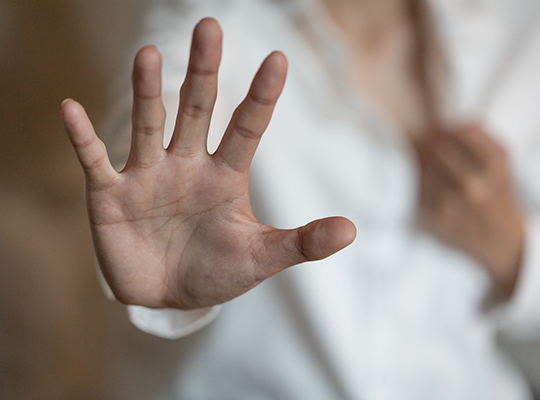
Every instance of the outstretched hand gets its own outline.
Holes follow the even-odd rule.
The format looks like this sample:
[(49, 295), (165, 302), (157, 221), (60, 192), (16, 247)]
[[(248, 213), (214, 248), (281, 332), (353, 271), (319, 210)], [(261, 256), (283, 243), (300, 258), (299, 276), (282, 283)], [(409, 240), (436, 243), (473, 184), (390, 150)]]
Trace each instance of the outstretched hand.
[(121, 302), (158, 308), (163, 307), (190, 309), (220, 304), (244, 293), (271, 276), (294, 264), (325, 258), (353, 242), (356, 233), (354, 225), (346, 218), (336, 217), (314, 221), (298, 229), (279, 230), (259, 222), (253, 217), (248, 194), (248, 171), (258, 143), (269, 122), (286, 78), (287, 62), (282, 53), (274, 52), (263, 62), (252, 83), (249, 93), (234, 113), (220, 145), (214, 154), (208, 154), (206, 145), (209, 126), (217, 92), (217, 77), (221, 54), (221, 29), (214, 19), (204, 19), (195, 27), (187, 75), (180, 92), (180, 103), (174, 132), (168, 149), (163, 147), (165, 112), (161, 97), (161, 58), (155, 47), (143, 47), (135, 58), (133, 76), (132, 144), (128, 160), (123, 172), (116, 172), (109, 161), (105, 146), (98, 138), (82, 106), (73, 100), (66, 100), (61, 107), (66, 130), (84, 171), (87, 183), (87, 207), (96, 254), (104, 275), (115, 295)]

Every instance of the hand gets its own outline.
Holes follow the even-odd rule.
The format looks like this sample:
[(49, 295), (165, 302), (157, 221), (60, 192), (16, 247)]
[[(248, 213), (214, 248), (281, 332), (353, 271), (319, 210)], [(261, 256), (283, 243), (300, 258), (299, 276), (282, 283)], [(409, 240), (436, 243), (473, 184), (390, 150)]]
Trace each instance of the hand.
[(508, 296), (512, 293), (518, 275), (524, 237), (522, 217), (513, 198), (508, 163), (504, 149), (478, 127), (467, 127), (454, 132), (435, 135), (430, 141), (418, 146), (422, 169), (421, 202), (422, 215), (435, 233), (448, 242), (469, 253), (484, 265), (504, 294)]
[(236, 110), (217, 151), (211, 155), (206, 150), (207, 133), (217, 93), (217, 76), (221, 55), (221, 29), (215, 20), (205, 18), (195, 27), (187, 75), (180, 93), (181, 99), (172, 141), (167, 150), (162, 146), (165, 112), (161, 97), (161, 59), (157, 50), (150, 46), (142, 48), (135, 58), (133, 74), (134, 98), (132, 120), (132, 144), (127, 164), (123, 171), (117, 173), (109, 162), (104, 144), (98, 139), (82, 106), (70, 99), (63, 103), (62, 114), (66, 130), (85, 173), (87, 184), (87, 206), (95, 249), (101, 268), (116, 297), (124, 303), (156, 307), (170, 307), (190, 309), (220, 304), (240, 295), (269, 277), (295, 264), (325, 258), (353, 242), (356, 233), (354, 225), (347, 219), (339, 217), (318, 220), (298, 229), (280, 230), (258, 222), (253, 216), (248, 195), (248, 171), (258, 143), (269, 122), (275, 105), (285, 82), (287, 63), (282, 53), (272, 53), (262, 64), (245, 99)]

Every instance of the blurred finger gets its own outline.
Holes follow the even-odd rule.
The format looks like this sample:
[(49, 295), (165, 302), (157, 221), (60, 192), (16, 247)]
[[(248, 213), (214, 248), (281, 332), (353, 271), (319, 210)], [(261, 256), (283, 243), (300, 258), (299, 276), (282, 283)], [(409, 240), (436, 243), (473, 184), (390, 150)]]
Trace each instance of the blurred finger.
[(438, 163), (454, 182), (460, 185), (472, 175), (476, 173), (476, 169), (475, 166), (468, 157), (458, 145), (450, 140), (445, 140), (438, 143), (435, 148), (435, 153)]
[(270, 121), (274, 109), (285, 82), (287, 70), (287, 60), (282, 53), (274, 52), (264, 61), (256, 75), (246, 98), (235, 111), (221, 143), (214, 156), (222, 159), (233, 169), (243, 172), (248, 170), (259, 142)]
[(482, 205), (489, 197), (489, 185), (484, 174), (476, 168), (473, 167), (460, 156), (452, 154), (451, 147), (438, 150), (438, 158), (441, 165), (449, 176), (461, 191), (462, 195), (470, 204), (477, 205)]
[(80, 163), (84, 171), (88, 183), (89, 189), (100, 189), (111, 185), (117, 180), (118, 175), (110, 163), (105, 146), (102, 141), (98, 138), (88, 117), (83, 107), (77, 102), (68, 98), (62, 104), (61, 113), (65, 128), (69, 138), (74, 148)]
[(132, 78), (134, 95), (132, 117), (132, 139), (131, 150), (128, 163), (140, 166), (148, 166), (159, 160), (164, 153), (163, 144), (163, 133), (165, 121), (165, 110), (161, 96), (161, 56), (154, 46), (145, 46), (140, 50), (135, 58)]
[(471, 128), (459, 130), (455, 133), (454, 137), (472, 156), (481, 167), (485, 169), (493, 166), (499, 164), (504, 155), (504, 151), (502, 147), (482, 129), (477, 126), (472, 126)]
[(426, 162), (423, 167), (421, 186), (421, 201), (422, 207), (431, 209), (437, 205), (440, 197), (445, 187), (445, 181), (449, 179), (437, 170), (440, 168), (432, 162)]
[(217, 86), (218, 72), (221, 59), (222, 37), (221, 29), (216, 20), (209, 18), (202, 19), (194, 30), (190, 57), (187, 74), (180, 93), (180, 101), (175, 130), (170, 146), (171, 150), (182, 154), (206, 151), (207, 136), (217, 95)]

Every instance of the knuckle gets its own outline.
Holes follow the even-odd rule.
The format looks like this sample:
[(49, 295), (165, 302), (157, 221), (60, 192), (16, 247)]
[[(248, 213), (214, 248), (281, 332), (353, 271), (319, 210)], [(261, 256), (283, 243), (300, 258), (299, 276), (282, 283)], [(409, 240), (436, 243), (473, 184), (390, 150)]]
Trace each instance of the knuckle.
[(91, 137), (90, 138), (74, 143), (75, 148), (79, 151), (83, 151), (88, 149), (95, 144), (96, 137)]
[(156, 161), (150, 161), (139, 159), (138, 158), (135, 162), (135, 165), (137, 168), (142, 170), (151, 168), (156, 165)]
[(92, 156), (80, 157), (79, 160), (80, 164), (84, 170), (87, 180), (94, 180), (94, 178), (102, 169), (107, 159), (106, 155), (90, 155)]
[(235, 126), (235, 132), (243, 138), (251, 140), (257, 140), (262, 136), (258, 134), (253, 128), (249, 127), (246, 125), (241, 123), (237, 123)]
[(275, 102), (275, 100), (270, 96), (266, 94), (260, 93), (250, 93), (250, 96), (251, 100), (260, 105), (265, 106), (273, 106)]
[(137, 101), (142, 102), (151, 102), (160, 99), (160, 93), (154, 90), (152, 90), (153, 88), (144, 87), (143, 83), (139, 83), (133, 86), (135, 87), (133, 88), (135, 97)]
[(133, 129), (137, 134), (145, 135), (146, 136), (151, 136), (157, 134), (159, 131), (165, 127), (162, 125), (156, 125), (134, 124)]
[(207, 105), (203, 104), (193, 101), (185, 101), (182, 106), (182, 113), (187, 116), (194, 119), (201, 119), (209, 116), (212, 111), (212, 107), (208, 107)]
[(305, 235), (301, 229), (297, 231), (297, 232), (294, 243), (295, 249), (298, 255), (299, 255), (301, 259), (308, 261), (312, 259), (312, 257), (306, 250), (306, 245), (305, 247), (306, 239)]
[(194, 62), (190, 63), (188, 72), (189, 74), (201, 77), (210, 78), (217, 74), (217, 68), (213, 65), (205, 65), (205, 63), (197, 62)]
[(98, 168), (102, 167), (106, 159), (107, 158), (103, 155), (102, 155), (86, 161), (85, 164), (86, 169), (93, 170), (100, 169)]

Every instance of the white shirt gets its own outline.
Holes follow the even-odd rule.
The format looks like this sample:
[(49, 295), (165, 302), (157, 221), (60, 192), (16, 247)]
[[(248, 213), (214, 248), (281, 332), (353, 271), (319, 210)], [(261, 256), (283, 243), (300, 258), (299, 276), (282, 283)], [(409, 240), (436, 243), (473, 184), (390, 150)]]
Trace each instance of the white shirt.
[[(224, 30), (224, 56), (220, 74), (219, 95), (210, 136), (210, 149), (214, 149), (235, 106), (241, 101), (260, 62), (271, 50), (281, 50), (288, 56), (290, 68), (287, 83), (269, 127), (256, 154), (250, 173), (250, 193), (255, 214), (261, 221), (280, 228), (293, 228), (318, 218), (341, 214), (354, 222), (359, 233), (353, 245), (323, 261), (297, 266), (281, 273), (242, 296), (220, 307), (194, 311), (154, 310), (129, 306), (131, 320), (142, 330), (165, 337), (181, 337), (186, 351), (179, 363), (178, 379), (162, 399), (517, 399), (532, 398), (524, 379), (495, 346), (494, 333), (501, 325), (518, 335), (534, 334), (540, 325), (540, 90), (540, 19), (535, 0), (432, 0), (445, 48), (450, 58), (453, 81), (453, 118), (464, 121), (473, 116), (481, 119), (508, 151), (517, 195), (527, 218), (527, 240), (517, 288), (511, 301), (488, 311), (482, 305), (492, 287), (484, 268), (467, 255), (446, 245), (416, 225), (419, 177), (416, 155), (401, 130), (363, 94), (352, 90), (342, 73), (348, 54), (345, 41), (329, 16), (314, 1), (242, 0), (181, 0), (157, 2), (149, 16), (149, 32), (143, 42), (157, 45), (164, 58), (164, 98), (169, 117), (166, 132), (171, 132), (178, 101), (178, 90), (185, 74), (192, 28), (200, 18), (211, 15), (218, 19)], [(129, 94), (114, 117), (125, 136), (129, 119)], [(110, 147), (122, 154), (127, 151), (122, 135), (110, 139)]]

